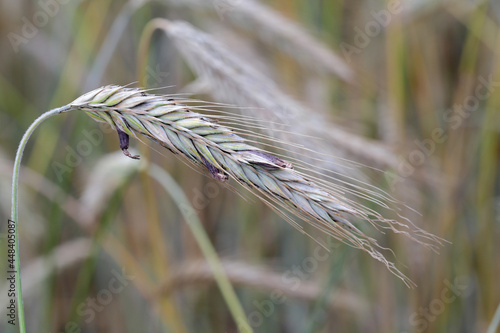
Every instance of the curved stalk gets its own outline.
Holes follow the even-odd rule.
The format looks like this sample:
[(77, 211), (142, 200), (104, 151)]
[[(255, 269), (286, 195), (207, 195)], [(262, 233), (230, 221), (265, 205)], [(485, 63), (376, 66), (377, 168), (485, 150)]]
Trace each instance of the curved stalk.
[(53, 109), (43, 114), (33, 122), (25, 133), (18, 147), (14, 164), (12, 187), (12, 202), (11, 219), (14, 225), (15, 243), (14, 263), (16, 278), (16, 296), (18, 315), (19, 331), (25, 333), (26, 329), (21, 286), (20, 263), (20, 249), (19, 242), (18, 219), (18, 189), (19, 171), (24, 150), (29, 139), (36, 128), (46, 119), (52, 116), (74, 109), (72, 106), (64, 106), (64, 107)]
[(230, 311), (240, 332), (252, 333), (253, 331), (246, 318), (245, 313), (225, 272), (223, 266), (200, 221), (196, 212), (180, 187), (172, 177), (158, 165), (152, 164), (150, 168), (150, 174), (171, 196), (179, 208), (209, 265), (215, 280)]

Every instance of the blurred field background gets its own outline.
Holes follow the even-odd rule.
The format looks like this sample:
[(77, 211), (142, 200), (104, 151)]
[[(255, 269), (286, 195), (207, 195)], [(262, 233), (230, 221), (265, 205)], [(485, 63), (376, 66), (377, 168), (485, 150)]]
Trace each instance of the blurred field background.
[[(184, 40), (155, 31), (148, 47), (144, 46), (144, 29), (154, 17), (185, 21), (208, 34), (235, 53), (240, 62), (266, 75), (281, 91), (306, 107), (312, 118), (322, 115), (326, 121), (317, 122), (318, 146), (336, 149), (340, 157), (366, 165), (345, 171), (389, 193), (420, 213), (407, 209), (400, 212), (418, 226), (449, 241), (438, 255), (402, 236), (374, 231), (369, 234), (394, 251), (397, 266), (419, 286), (411, 290), (366, 254), (335, 242), (306, 226), (306, 230), (332, 248), (328, 253), (257, 199), (239, 188), (248, 201), (182, 164), (173, 154), (155, 145), (150, 147), (133, 140), (131, 145), (143, 156), (140, 164), (119, 153), (118, 137), (82, 113), (74, 112), (49, 119), (35, 133), (24, 156), (20, 192), (20, 238), (24, 299), (29, 332), (235, 332), (239, 331), (179, 207), (168, 192), (147, 174), (148, 162), (161, 166), (183, 189), (217, 251), (254, 332), (487, 332), (495, 332), (492, 322), (500, 302), (500, 211), (499, 183), (500, 75), (500, 2), (463, 0), (361, 1), (327, 0), (297, 1), (273, 0), (254, 5), (247, 0), (71, 1), (43, 0), (39, 2), (4, 0), (0, 3), (0, 204), (3, 245), (7, 236), (5, 222), (10, 214), (10, 192), (13, 161), (18, 143), (31, 122), (41, 113), (66, 104), (86, 92), (106, 84), (161, 87), (160, 93), (194, 93), (191, 97), (245, 107), (245, 101), (223, 100), (226, 88), (220, 81), (200, 81), (200, 73), (179, 50)], [(3, 305), (0, 332), (17, 332), (7, 321)], [(6, 250), (1, 251), (0, 272), (6, 272)], [(355, 136), (329, 138), (343, 131)]]

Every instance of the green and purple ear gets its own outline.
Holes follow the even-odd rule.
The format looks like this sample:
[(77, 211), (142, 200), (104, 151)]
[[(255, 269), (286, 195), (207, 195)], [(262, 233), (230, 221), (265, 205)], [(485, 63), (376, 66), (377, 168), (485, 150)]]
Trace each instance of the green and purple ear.
[[(269, 206), (283, 214), (289, 212), (331, 236), (353, 247), (363, 250), (386, 265), (388, 269), (409, 285), (413, 283), (380, 253), (380, 247), (375, 239), (367, 236), (362, 230), (367, 223), (377, 227), (394, 230), (431, 247), (441, 243), (441, 239), (417, 228), (410, 229), (407, 225), (391, 220), (385, 219), (374, 211), (343, 196), (337, 185), (316, 179), (294, 169), (291, 163), (254, 145), (254, 141), (245, 138), (235, 129), (220, 124), (225, 122), (216, 115), (202, 114), (198, 111), (207, 110), (206, 103), (203, 108), (198, 108), (188, 100), (175, 100), (165, 96), (151, 94), (139, 89), (116, 86), (106, 86), (88, 93), (74, 101), (71, 105), (87, 112), (90, 116), (98, 121), (105, 122), (117, 130), (120, 140), (120, 147), (127, 157), (139, 158), (128, 153), (129, 135), (138, 138), (142, 135), (161, 145), (195, 166), (204, 170), (215, 179), (223, 182), (230, 178), (252, 191)], [(259, 133), (247, 133), (250, 135), (259, 137)], [(427, 239), (437, 244), (426, 244)], [(291, 223), (296, 223), (288, 218)]]

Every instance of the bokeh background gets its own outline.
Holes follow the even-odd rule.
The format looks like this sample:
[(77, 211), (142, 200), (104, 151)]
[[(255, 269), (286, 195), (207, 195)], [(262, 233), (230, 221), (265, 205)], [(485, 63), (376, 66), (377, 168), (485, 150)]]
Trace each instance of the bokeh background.
[[(143, 160), (159, 166), (175, 179), (200, 219), (222, 263), (254, 332), (495, 332), (495, 313), (500, 302), (500, 207), (498, 174), (500, 114), (500, 3), (494, 0), (415, 0), (409, 1), (277, 0), (254, 3), (247, 0), (70, 1), (55, 0), (27, 1), (1, 0), (0, 5), (0, 200), (2, 244), (6, 244), (6, 221), (10, 213), (10, 191), (13, 161), (18, 143), (31, 122), (44, 111), (67, 104), (85, 92), (108, 83), (158, 88), (162, 94), (191, 93), (193, 98), (253, 107), (250, 102), (225, 94), (224, 78), (200, 80), (201, 73), (181, 50), (184, 38), (158, 31), (153, 34), (149, 46), (144, 47), (144, 31), (153, 18), (187, 21), (234, 53), (237, 61), (262, 73), (284, 95), (305, 107), (313, 118), (320, 115), (326, 120), (316, 123), (319, 147), (331, 147), (346, 164), (348, 176), (379, 188), (412, 207), (398, 212), (420, 227), (449, 241), (437, 254), (403, 236), (371, 230), (370, 234), (395, 253), (386, 253), (419, 287), (411, 289), (366, 254), (336, 242), (306, 226), (306, 230), (329, 246), (330, 253), (286, 223), (284, 219), (246, 191), (235, 187), (245, 198), (194, 171), (159, 146), (132, 141)], [(182, 214), (182, 207), (147, 172), (148, 166), (125, 158), (119, 151), (117, 135), (83, 114), (76, 112), (48, 119), (35, 133), (24, 156), (20, 190), (20, 235), (23, 288), (29, 332), (238, 332), (236, 323)], [(18, 328), (8, 325), (3, 304), (0, 331), (15, 332)], [(6, 273), (6, 247), (2, 245), (0, 271)], [(298, 132), (303, 124), (291, 122), (289, 131)], [(355, 168), (344, 159), (360, 162)], [(237, 116), (239, 109), (227, 108)], [(2, 301), (7, 297), (2, 284)]]

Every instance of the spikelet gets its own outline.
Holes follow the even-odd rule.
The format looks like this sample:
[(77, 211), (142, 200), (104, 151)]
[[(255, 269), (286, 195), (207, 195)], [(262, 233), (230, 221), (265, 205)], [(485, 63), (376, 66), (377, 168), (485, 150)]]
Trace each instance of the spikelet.
[[(85, 111), (95, 120), (107, 123), (121, 134), (120, 139), (121, 147), (126, 155), (135, 158), (127, 152), (129, 135), (136, 137), (141, 134), (156, 142), (195, 165), (206, 170), (216, 179), (223, 182), (230, 178), (249, 189), (271, 207), (282, 213), (288, 211), (344, 243), (367, 252), (374, 258), (385, 264), (387, 268), (411, 286), (411, 281), (405, 276), (377, 250), (377, 242), (372, 238), (368, 237), (347, 218), (367, 221), (376, 227), (388, 228), (414, 237), (407, 232), (396, 229), (403, 224), (381, 218), (376, 213), (346, 199), (326, 184), (312, 180), (293, 168), (292, 164), (257, 147), (231, 129), (221, 125), (213, 117), (200, 114), (195, 106), (185, 105), (186, 100), (178, 101), (165, 96), (153, 95), (139, 89), (116, 86), (106, 86), (87, 93), (70, 103), (71, 107)], [(439, 243), (439, 239), (420, 230), (416, 230), (417, 236)], [(300, 230), (300, 226), (288, 218), (289, 222)]]

